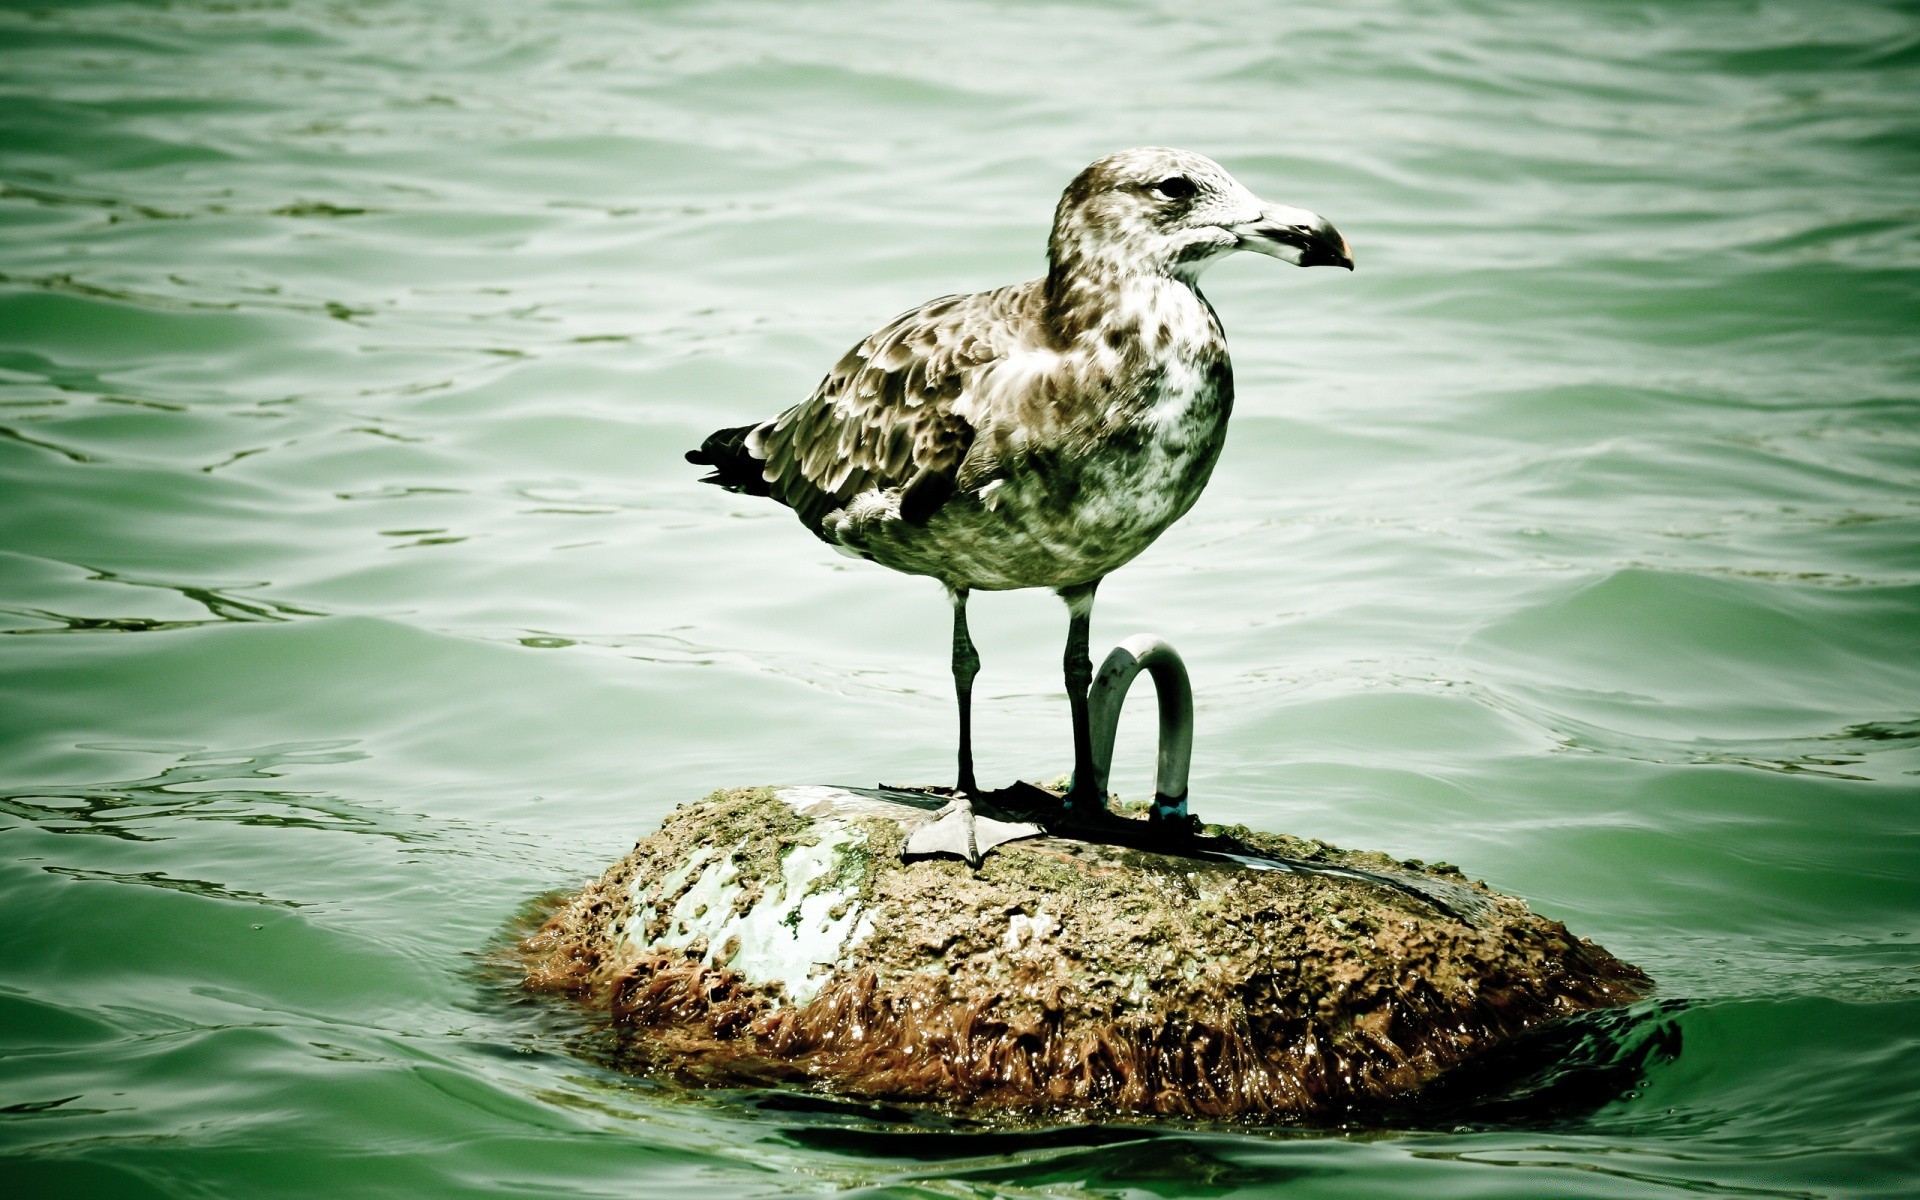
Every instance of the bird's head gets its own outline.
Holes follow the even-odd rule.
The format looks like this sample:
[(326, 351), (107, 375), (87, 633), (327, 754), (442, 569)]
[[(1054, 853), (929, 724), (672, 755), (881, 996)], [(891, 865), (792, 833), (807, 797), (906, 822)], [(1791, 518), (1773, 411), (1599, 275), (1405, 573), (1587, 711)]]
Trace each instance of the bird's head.
[(1261, 200), (1210, 158), (1189, 151), (1156, 147), (1123, 151), (1093, 162), (1072, 181), (1059, 201), (1049, 248), (1053, 271), (1154, 271), (1192, 282), (1209, 263), (1235, 250), (1252, 250), (1300, 266), (1354, 266), (1345, 238), (1325, 218), (1311, 211)]

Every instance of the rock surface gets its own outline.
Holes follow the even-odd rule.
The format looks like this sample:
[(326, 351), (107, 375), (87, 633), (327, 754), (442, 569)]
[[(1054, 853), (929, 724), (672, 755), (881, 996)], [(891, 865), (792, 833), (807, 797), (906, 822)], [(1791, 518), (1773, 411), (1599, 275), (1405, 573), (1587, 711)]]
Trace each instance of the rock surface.
[(1643, 973), (1459, 872), (1238, 828), (1222, 831), (1245, 854), (1197, 858), (1047, 836), (1002, 845), (975, 872), (956, 860), (899, 861), (902, 840), (939, 802), (909, 794), (792, 786), (725, 791), (683, 807), (522, 944), (528, 988), (567, 993), (610, 1015), (620, 1065), (712, 1084), (796, 1084), (863, 1098), (938, 1103), (963, 1112), (1329, 1116), (1393, 1100), (1523, 1030), (1558, 1017), (1635, 1000), (1651, 990)]

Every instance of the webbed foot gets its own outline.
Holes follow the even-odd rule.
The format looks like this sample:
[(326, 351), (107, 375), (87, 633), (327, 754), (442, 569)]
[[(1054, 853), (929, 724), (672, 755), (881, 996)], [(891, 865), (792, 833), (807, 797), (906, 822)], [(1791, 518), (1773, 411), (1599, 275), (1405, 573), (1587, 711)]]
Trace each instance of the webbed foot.
[(960, 858), (977, 870), (985, 854), (997, 846), (1009, 841), (1041, 835), (1044, 831), (1039, 825), (1025, 822), (1007, 822), (975, 814), (970, 798), (958, 795), (939, 811), (934, 820), (912, 830), (903, 845), (901, 855), (904, 862), (945, 853)]

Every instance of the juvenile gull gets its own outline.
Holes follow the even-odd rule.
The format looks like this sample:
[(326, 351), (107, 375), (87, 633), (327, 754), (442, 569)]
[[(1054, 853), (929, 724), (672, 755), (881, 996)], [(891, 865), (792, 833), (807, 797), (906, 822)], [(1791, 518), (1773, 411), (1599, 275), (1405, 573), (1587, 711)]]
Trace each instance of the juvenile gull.
[(844, 552), (944, 584), (953, 606), (952, 668), (960, 713), (955, 845), (971, 860), (978, 856), (968, 797), (980, 795), (972, 763), (970, 697), (979, 662), (966, 622), (966, 601), (974, 589), (1051, 588), (1071, 613), (1064, 663), (1076, 762), (1063, 812), (1084, 819), (1105, 806), (1094, 789), (1088, 708), (1090, 611), (1101, 578), (1131, 560), (1195, 503), (1219, 456), (1233, 399), (1231, 367), (1221, 322), (1195, 284), (1208, 264), (1236, 250), (1253, 250), (1299, 266), (1354, 266), (1346, 242), (1327, 220), (1313, 212), (1260, 200), (1208, 157), (1182, 150), (1144, 147), (1100, 158), (1071, 181), (1055, 210), (1046, 277), (985, 292), (940, 297), (893, 319), (845, 354), (807, 399), (768, 421), (716, 431), (687, 460), (712, 469), (703, 482), (783, 502), (818, 537)]

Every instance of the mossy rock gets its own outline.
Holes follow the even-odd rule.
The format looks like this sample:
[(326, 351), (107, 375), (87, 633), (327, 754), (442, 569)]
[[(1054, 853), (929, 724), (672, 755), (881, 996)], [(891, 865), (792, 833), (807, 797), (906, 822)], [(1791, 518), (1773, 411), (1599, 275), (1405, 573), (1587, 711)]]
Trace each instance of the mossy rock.
[(523, 946), (530, 989), (566, 992), (611, 1016), (620, 1065), (704, 1083), (799, 1085), (866, 1099), (939, 1104), (961, 1112), (1327, 1117), (1388, 1103), (1532, 1026), (1645, 996), (1651, 983), (1640, 971), (1459, 872), (1243, 829), (1225, 831), (1247, 855), (1200, 858), (1048, 836), (1003, 844), (975, 870), (956, 860), (900, 861), (906, 831), (931, 818), (932, 801), (819, 787), (726, 790), (678, 810), (601, 879), (565, 902)]

